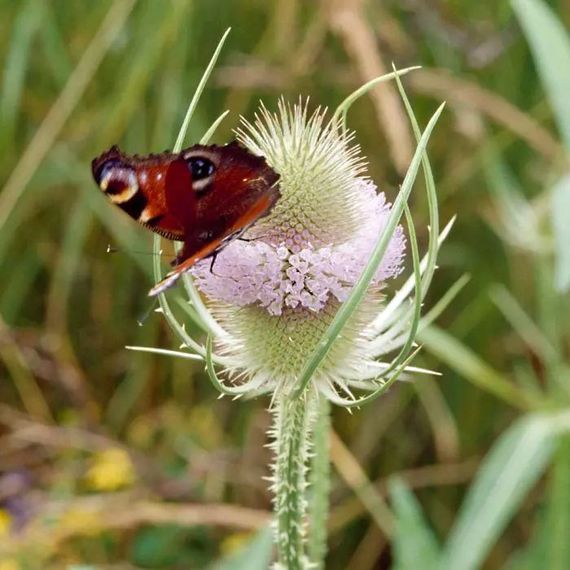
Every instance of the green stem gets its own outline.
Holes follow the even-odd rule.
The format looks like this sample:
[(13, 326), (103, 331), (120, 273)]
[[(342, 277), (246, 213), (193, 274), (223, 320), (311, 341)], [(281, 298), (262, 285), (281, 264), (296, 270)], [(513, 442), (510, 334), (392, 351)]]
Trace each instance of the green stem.
[(274, 448), (276, 456), (273, 488), (275, 495), (276, 534), (275, 539), (277, 548), (278, 562), (277, 568), (281, 570), (302, 570), (306, 567), (304, 550), (305, 542), (306, 502), (305, 495), (308, 451), (311, 441), (312, 409), (315, 399), (307, 390), (302, 396), (293, 398), (283, 394), (274, 404)]
[(544, 334), (547, 338), (554, 351), (544, 356), (544, 365), (548, 390), (551, 396), (555, 398), (567, 396), (567, 388), (564, 384), (564, 375), (561, 370), (562, 338), (560, 331), (559, 315), (560, 298), (553, 289), (552, 284), (554, 279), (553, 274), (552, 261), (545, 256), (538, 256), (537, 261), (537, 295), (539, 314), (539, 324)]
[(570, 546), (567, 539), (570, 532), (570, 438), (566, 435), (561, 435), (559, 443), (559, 447), (555, 455), (549, 491), (549, 506), (546, 519), (547, 537), (548, 567), (553, 570), (563, 570), (569, 568), (570, 560)]
[(330, 420), (330, 405), (329, 400), (321, 396), (318, 405), (313, 437), (314, 447), (311, 463), (310, 484), (309, 519), (308, 552), (310, 562), (315, 570), (324, 570), (324, 561), (327, 549), (327, 530), (326, 526), (329, 510), (330, 476), (330, 444), (329, 440)]

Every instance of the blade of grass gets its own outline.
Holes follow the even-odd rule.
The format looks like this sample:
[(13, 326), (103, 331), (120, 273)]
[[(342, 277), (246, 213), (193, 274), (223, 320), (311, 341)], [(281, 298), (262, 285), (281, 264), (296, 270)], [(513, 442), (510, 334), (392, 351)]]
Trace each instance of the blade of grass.
[[(43, 13), (43, 17), (41, 29), (41, 36), (42, 44), (45, 54), (45, 59), (48, 66), (51, 67), (52, 75), (59, 86), (63, 87), (72, 70), (72, 63), (68, 53), (66, 43), (62, 35), (54, 14), (55, 8), (52, 3), (42, 3)], [(36, 8), (39, 5), (35, 3)]]
[(485, 460), (463, 503), (458, 517), (452, 529), (444, 551), (442, 567), (447, 570), (463, 569), (468, 570), (479, 568), (484, 561), (490, 549), (498, 538), (528, 492), (542, 474), (552, 456), (554, 439), (552, 427), (546, 417), (539, 415), (528, 415), (515, 423), (500, 437)]
[(5, 184), (0, 196), (0, 231), (25, 190), (27, 185), (50, 150), (70, 115), (77, 105), (105, 55), (123, 27), (135, 3), (135, 0), (117, 0), (112, 5), (107, 14), (66, 84), (27, 146)]
[[(372, 327), (378, 332), (386, 328), (396, 320), (399, 320), (399, 314), (398, 310), (412, 290), (414, 283), (414, 277), (412, 274), (399, 289), (374, 321)], [(437, 247), (439, 248), (448, 236), (455, 222), (455, 216), (445, 225), (438, 239)], [(425, 255), (420, 262), (420, 271), (424, 274), (427, 268), (428, 255)]]
[(523, 340), (538, 354), (543, 358), (551, 359), (556, 357), (556, 352), (549, 340), (542, 332), (510, 292), (502, 285), (497, 285), (491, 288), (490, 293), (490, 298)]
[(471, 279), (470, 275), (464, 274), (455, 282), (453, 284), (431, 309), (422, 317), (420, 324), (420, 330), (422, 330), (429, 325), (439, 317), (456, 297), (463, 289)]
[(393, 570), (415, 570), (421, 568), (425, 570), (439, 570), (440, 550), (433, 532), (423, 515), (421, 507), (414, 495), (400, 478), (393, 477), (388, 482), (392, 508), (396, 517), (393, 541), (394, 563)]
[[(439, 235), (439, 214), (435, 187), (435, 183), (428, 155), (425, 151), (422, 156), (422, 168), (426, 189), (428, 203), (429, 219), (429, 236), (427, 262), (425, 274), (422, 280), (422, 289), (421, 293), (423, 301), (429, 288), (435, 270), (438, 247)], [(421, 131), (410, 102), (398, 74), (395, 78), (400, 95), (402, 99), (416, 139), (418, 145), (421, 138)], [(393, 65), (394, 72), (396, 71)]]
[(517, 408), (528, 410), (540, 407), (545, 402), (537, 401), (534, 395), (530, 395), (508, 381), (502, 374), (491, 367), (472, 351), (459, 341), (446, 332), (434, 325), (430, 325), (419, 333), (419, 338), (427, 350), (460, 374), (479, 388), (492, 394)]
[(561, 21), (547, 4), (541, 0), (512, 0), (511, 3), (531, 49), (536, 66), (554, 113), (557, 125), (567, 150), (570, 152), (570, 80), (570, 39)]
[(138, 111), (151, 83), (164, 59), (167, 52), (175, 48), (174, 42), (179, 34), (180, 29), (187, 16), (188, 5), (180, 2), (175, 2), (169, 10), (164, 10), (162, 4), (150, 2), (142, 5), (146, 11), (137, 37), (133, 38), (133, 49), (130, 57), (126, 57), (123, 66), (119, 71), (121, 79), (121, 90), (113, 92), (112, 99), (102, 110), (104, 117), (104, 127), (98, 138), (106, 147), (112, 141), (118, 140), (125, 131), (133, 115)]
[(557, 182), (552, 191), (551, 206), (551, 218), (554, 235), (555, 257), (555, 286), (558, 292), (562, 293), (566, 291), (570, 288), (570, 224), (568, 224), (567, 213), (570, 212), (570, 174), (567, 174)]
[[(29, 302), (30, 297), (33, 293), (33, 287), (43, 268), (40, 258), (35, 250), (29, 250), (24, 253), (17, 255), (18, 271), (13, 273), (11, 279), (2, 284), (2, 290), (0, 300), (0, 314), (8, 326), (12, 325), (15, 321), (26, 302)], [(9, 266), (12, 260), (8, 259), (5, 265)]]
[(145, 352), (181, 358), (191, 360), (195, 360), (199, 361), (204, 360), (204, 357), (198, 354), (171, 350), (152, 347), (150, 346), (125, 346), (126, 349), (137, 352)]
[(333, 464), (340, 475), (360, 500), (362, 504), (370, 514), (373, 520), (386, 536), (391, 537), (394, 531), (395, 518), (389, 507), (374, 485), (368, 478), (362, 467), (348, 448), (333, 430), (331, 433), (331, 456)]
[(421, 68), (419, 65), (399, 70), (395, 70), (392, 72), (381, 76), (369, 81), (353, 92), (340, 103), (333, 116), (333, 122), (334, 122), (340, 119), (343, 123), (346, 123), (347, 114), (353, 103), (379, 84), (392, 80), (399, 76), (405, 75), (410, 72)]
[(215, 132), (221, 123), (229, 113), (231, 111), (226, 110), (215, 120), (200, 140), (200, 144), (204, 145), (208, 143)]
[[(397, 369), (402, 362), (406, 360), (414, 344), (420, 322), (422, 302), (421, 275), (418, 245), (414, 224), (407, 204), (405, 204), (404, 211), (408, 228), (410, 247), (412, 254), (412, 259), (414, 283), (414, 289), (415, 293), (411, 311), (412, 311), (412, 319), (407, 335), (400, 351), (387, 368), (376, 380), (380, 380), (390, 375), (393, 370)], [(409, 320), (405, 315), (406, 324)]]
[(534, 253), (542, 253), (551, 250), (550, 239), (544, 230), (538, 209), (529, 201), (525, 197), (519, 182), (499, 154), (495, 144), (488, 143), (482, 157), (483, 166), (488, 188), (493, 196), (496, 210), (499, 216), (499, 224), (492, 224), (491, 228), (508, 242)]
[(568, 437), (560, 438), (559, 446), (556, 452), (551, 477), (549, 484), (547, 509), (544, 521), (545, 529), (545, 556), (544, 560), (548, 560), (549, 570), (567, 570), (570, 566), (570, 543), (567, 539), (570, 535), (570, 441)]
[(4, 149), (13, 142), (25, 77), (28, 66), (32, 43), (42, 23), (43, 6), (33, 0), (29, 0), (21, 4), (21, 8), (12, 26), (10, 47), (4, 63), (3, 71), (2, 90), (0, 97), (0, 115), (2, 126), (0, 130), (0, 148)]
[(74, 281), (78, 274), (78, 266), (83, 261), (84, 253), (84, 246), (92, 224), (93, 216), (88, 204), (79, 196), (75, 203), (70, 205), (70, 211), (65, 226), (62, 242), (56, 264), (52, 272), (47, 300), (47, 311), (46, 322), (53, 332), (63, 334), (65, 330), (67, 317), (67, 308)]
[(228, 28), (225, 32), (220, 40), (200, 81), (196, 89), (189, 105), (173, 149), (173, 152), (179, 152), (182, 148), (189, 125), (191, 119), (208, 80), (211, 74), (227, 38), (232, 28)]
[(11, 336), (9, 328), (5, 324), (3, 319), (0, 316), (0, 360), (2, 360), (12, 379), (17, 392), (28, 414), (37, 419), (49, 423), (53, 423), (54, 421), (50, 408), (20, 348)]

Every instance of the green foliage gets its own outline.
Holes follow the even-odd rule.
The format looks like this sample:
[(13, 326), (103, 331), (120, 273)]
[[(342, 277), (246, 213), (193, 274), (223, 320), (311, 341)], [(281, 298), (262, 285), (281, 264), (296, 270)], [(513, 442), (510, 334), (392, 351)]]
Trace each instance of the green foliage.
[[(186, 141), (229, 141), (240, 113), (251, 119), (260, 97), (271, 110), (282, 93), (290, 100), (309, 93), (313, 104), (335, 109), (356, 86), (391, 69), (389, 63), (423, 66), (401, 78), (421, 128), (444, 98), (449, 103), (429, 141), (430, 157), (443, 224), (457, 214), (457, 220), (443, 247), (419, 323), (421, 350), (414, 364), (442, 372), (434, 384), (395, 384), (385, 397), (351, 414), (335, 411), (332, 424), (371, 482), (352, 477), (333, 450), (327, 569), (443, 567), (525, 570), (570, 568), (570, 453), (568, 443), (570, 392), (568, 288), (570, 284), (569, 187), (566, 153), (570, 146), (570, 51), (566, 15), (540, 0), (487, 3), (458, 0), (439, 10), (439, 3), (366, 3), (366, 9), (321, 10), (316, 3), (167, 1), (41, 2), (0, 0), (0, 55), (3, 65), (0, 95), (0, 430), (0, 567), (33, 569), (88, 568), (266, 568), (273, 555), (266, 517), (271, 507), (264, 485), (268, 456), (264, 448), (267, 401), (220, 401), (207, 378), (217, 379), (209, 340), (201, 331), (213, 332), (194, 291), (192, 318), (201, 328), (171, 332), (149, 306), (146, 293), (154, 278), (150, 237), (104, 202), (90, 178), (90, 159), (115, 142), (132, 152), (157, 152), (174, 143), (190, 99), (224, 30), (233, 27), (189, 125)], [(346, 119), (370, 161), (370, 174), (393, 203), (402, 180), (391, 162), (385, 123), (398, 120), (378, 102), (397, 85), (385, 82), (353, 104)], [(113, 491), (90, 488), (85, 476), (100, 452), (112, 447), (127, 451), (137, 480)], [(38, 517), (25, 519), (22, 532), (5, 536), (2, 525), (17, 519), (3, 475), (23, 475), (16, 494)], [(177, 353), (189, 337), (196, 338), (205, 362), (124, 351), (124, 345), (160, 346)], [(411, 205), (420, 251), (430, 247), (429, 193), (415, 192)], [(383, 524), (379, 540), (375, 517), (368, 516), (393, 473), (388, 489), (394, 524)], [(241, 551), (224, 547), (244, 529), (253, 538)], [(324, 552), (324, 527), (311, 548)], [(169, 308), (184, 316), (173, 291)], [(373, 41), (361, 42), (362, 23)], [(136, 324), (141, 314), (149, 314), (142, 328)], [(107, 243), (121, 251), (106, 255)]]
[[(570, 37), (562, 23), (546, 4), (539, 0), (513, 0), (513, 6), (520, 21), (532, 51), (535, 63), (555, 115), (556, 122), (566, 149), (570, 153), (570, 93)], [(555, 184), (552, 190), (552, 201), (551, 212), (556, 252), (556, 285), (559, 291), (566, 291), (570, 286), (570, 243), (567, 220), (563, 218), (570, 204), (570, 186), (569, 175), (566, 175)]]
[(443, 557), (443, 563), (446, 568), (461, 568), (470, 569), (480, 567), (490, 548), (502, 532), (505, 526), (519, 506), (529, 489), (542, 474), (552, 456), (554, 431), (546, 417), (530, 415), (520, 420), (502, 435), (486, 458), (464, 501), (448, 540)]
[(555, 284), (558, 290), (562, 292), (567, 291), (570, 286), (570, 231), (565, 214), (570, 206), (570, 174), (567, 174), (557, 182), (552, 191), (552, 198), (551, 213), (554, 234), (556, 254), (555, 262), (556, 266)]
[(570, 87), (570, 68), (568, 64), (570, 57), (570, 38), (562, 22), (543, 0), (513, 0), (512, 5), (523, 29), (532, 52), (537, 69), (555, 116), (558, 127), (566, 147), (570, 152), (570, 99), (568, 95)]
[(131, 555), (133, 563), (143, 568), (151, 569), (169, 567), (204, 567), (211, 553), (211, 541), (206, 534), (199, 528), (189, 529), (172, 525), (167, 525), (143, 529), (138, 534), (133, 542)]
[(390, 481), (390, 493), (392, 504), (397, 520), (393, 544), (395, 561), (394, 570), (411, 570), (421, 567), (427, 570), (440, 568), (440, 549), (436, 539), (429, 525), (424, 519), (421, 507), (414, 496), (402, 481), (395, 478)]

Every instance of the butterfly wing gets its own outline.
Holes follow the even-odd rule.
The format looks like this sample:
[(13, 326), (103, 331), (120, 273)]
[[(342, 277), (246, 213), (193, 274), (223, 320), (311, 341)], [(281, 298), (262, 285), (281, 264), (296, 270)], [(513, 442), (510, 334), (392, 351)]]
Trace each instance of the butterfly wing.
[(186, 228), (194, 222), (196, 217), (196, 198), (192, 188), (192, 177), (184, 162), (178, 155), (166, 152), (161, 154), (142, 157), (125, 154), (115, 146), (92, 161), (92, 170), (94, 179), (109, 199), (131, 217), (152, 231), (172, 240), (183, 240), (186, 233)]

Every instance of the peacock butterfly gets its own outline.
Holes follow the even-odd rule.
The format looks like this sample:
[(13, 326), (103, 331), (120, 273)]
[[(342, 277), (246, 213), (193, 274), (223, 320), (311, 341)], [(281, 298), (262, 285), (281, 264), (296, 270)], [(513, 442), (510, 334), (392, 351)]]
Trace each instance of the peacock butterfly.
[(176, 267), (149, 291), (149, 295), (154, 296), (170, 287), (199, 260), (212, 256), (259, 219), (269, 212), (279, 197), (278, 180), (280, 176), (268, 166), (264, 158), (253, 154), (235, 141), (224, 146), (211, 146), (195, 145), (179, 153), (166, 152), (147, 156), (127, 155), (115, 145), (92, 161), (92, 171), (95, 181), (110, 200), (142, 225), (168, 239), (184, 242), (183, 248), (173, 263)]

